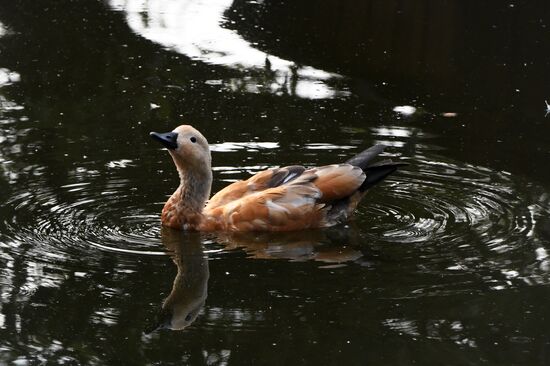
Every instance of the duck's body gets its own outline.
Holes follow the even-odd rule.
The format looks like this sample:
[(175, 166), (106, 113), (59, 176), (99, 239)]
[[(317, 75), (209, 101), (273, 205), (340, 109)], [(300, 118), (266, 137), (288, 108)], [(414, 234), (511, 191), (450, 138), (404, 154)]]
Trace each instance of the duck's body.
[(265, 170), (244, 181), (236, 182), (224, 188), (208, 201), (212, 181), (211, 160), (207, 140), (191, 126), (183, 125), (166, 134), (150, 134), (167, 147), (175, 163), (180, 176), (180, 185), (165, 204), (160, 220), (164, 226), (182, 230), (211, 231), (289, 231), (332, 226), (347, 221), (368, 189), (405, 164), (386, 161), (370, 165), (371, 160), (383, 151), (384, 146), (378, 145), (366, 150), (344, 163), (306, 169), (301, 166), (291, 166)]

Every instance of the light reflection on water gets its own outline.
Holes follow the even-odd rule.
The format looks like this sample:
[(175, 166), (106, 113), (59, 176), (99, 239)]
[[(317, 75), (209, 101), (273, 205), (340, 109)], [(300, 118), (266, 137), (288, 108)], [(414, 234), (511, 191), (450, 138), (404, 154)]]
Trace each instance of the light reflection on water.
[[(244, 5), (229, 1), (113, 1), (105, 2), (59, 1), (43, 10), (32, 1), (4, 2), (0, 30), (0, 49), (8, 55), (0, 63), (0, 334), (0, 364), (213, 364), (280, 363), (280, 355), (292, 355), (297, 362), (352, 364), (536, 364), (547, 364), (548, 342), (544, 303), (550, 282), (550, 199), (541, 169), (528, 177), (530, 167), (521, 158), (509, 165), (506, 145), (476, 148), (472, 133), (504, 126), (509, 115), (490, 115), (486, 125), (478, 118), (480, 105), (459, 94), (439, 107), (430, 83), (423, 89), (390, 75), (412, 62), (389, 63), (391, 89), (370, 79), (377, 71), (365, 64), (352, 80), (275, 56), (302, 57), (266, 41), (267, 55), (232, 29), (230, 12)], [(145, 143), (147, 124), (173, 124), (183, 117), (212, 137), (215, 189), (269, 167), (300, 163), (312, 165), (342, 161), (374, 142), (389, 146), (383, 157), (404, 160), (411, 164), (371, 191), (349, 225), (311, 232), (285, 234), (199, 235), (210, 277), (201, 276), (192, 313), (182, 306), (185, 331), (142, 334), (152, 314), (172, 290), (186, 290), (186, 283), (175, 277), (182, 264), (165, 245), (159, 224), (159, 211), (178, 181), (168, 156)], [(429, 48), (386, 31), (402, 21), (410, 4), (398, 2), (404, 12), (370, 23), (384, 32), (373, 40), (389, 46), (407, 44), (417, 59), (431, 60)], [(544, 135), (544, 120), (536, 120), (492, 137), (516, 139), (516, 132), (533, 142), (533, 135)], [(521, 87), (510, 97), (528, 119), (530, 110), (516, 98), (536, 100), (537, 116), (541, 105), (540, 88)], [(464, 48), (446, 47), (440, 62), (447, 67), (449, 50), (476, 64), (484, 59), (471, 51), (467, 36)], [(344, 45), (313, 57), (320, 68), (345, 70), (329, 60), (347, 51)], [(453, 78), (471, 80), (471, 63), (467, 68), (452, 70)], [(449, 16), (426, 17), (426, 21), (447, 23)], [(445, 121), (427, 110), (447, 111)], [(473, 86), (466, 94), (490, 94)], [(498, 81), (499, 98), (510, 96)], [(298, 33), (287, 41), (309, 42)], [(475, 156), (493, 151), (493, 159)], [(424, 80), (415, 72), (408, 80)], [(246, 0), (246, 7), (262, 6)], [(389, 1), (382, 9), (395, 10)], [(513, 73), (518, 79), (532, 74)], [(358, 93), (349, 98), (347, 88)]]
[[(201, 239), (210, 260), (227, 259), (237, 255), (247, 256), (245, 260), (313, 263), (321, 271), (337, 271), (343, 268), (384, 269), (394, 261), (407, 273), (412, 281), (378, 289), (380, 297), (400, 302), (415, 299), (450, 297), (480, 291), (497, 292), (550, 283), (546, 227), (550, 201), (543, 189), (532, 184), (528, 194), (522, 187), (526, 183), (506, 173), (445, 158), (440, 147), (431, 144), (432, 135), (419, 128), (387, 123), (366, 129), (376, 141), (389, 147), (384, 156), (408, 161), (412, 165), (393, 176), (367, 196), (354, 221), (345, 226), (323, 231), (284, 234), (205, 235)], [(167, 192), (160, 192), (153, 181), (144, 186), (156, 192), (155, 199), (146, 204), (138, 204), (135, 198), (141, 193), (128, 176), (143, 168), (145, 156), (127, 156), (100, 162), (90, 158), (67, 167), (68, 182), (55, 187), (48, 184), (45, 167), (38, 164), (22, 165), (13, 162), (25, 151), (26, 140), (33, 130), (23, 117), (24, 108), (3, 98), (0, 138), (0, 169), (12, 192), (2, 203), (5, 220), (0, 223), (2, 259), (6, 264), (1, 273), (2, 296), (38, 307), (48, 305), (35, 297), (45, 289), (61, 289), (71, 279), (89, 280), (98, 269), (103, 257), (113, 257), (116, 264), (102, 275), (121, 278), (140, 272), (143, 259), (170, 255), (162, 245), (158, 216)], [(275, 154), (286, 148), (278, 141), (229, 141), (212, 144), (216, 181), (231, 182), (276, 165), (265, 163), (262, 157)], [(480, 339), (470, 335), (461, 320), (450, 318), (417, 319), (413, 316), (389, 316), (381, 321), (381, 326), (393, 332), (413, 338), (450, 340), (462, 346), (476, 347)], [(268, 326), (262, 310), (233, 305), (205, 304), (205, 292), (197, 298), (192, 317), (182, 328), (197, 320), (196, 326), (208, 329), (223, 329), (229, 325), (239, 331), (257, 331)], [(293, 153), (311, 159), (334, 159), (335, 151), (340, 156), (351, 156), (363, 143), (356, 138), (367, 131), (343, 126), (340, 131), (348, 137), (339, 143), (308, 141), (298, 146), (292, 145)], [(96, 305), (86, 321), (97, 326), (113, 327), (120, 323), (123, 309), (106, 303)], [(111, 299), (123, 296), (121, 285), (116, 283), (98, 289), (101, 298)], [(284, 288), (271, 290), (270, 296), (280, 300), (302, 296)], [(3, 69), (5, 86), (17, 83), (21, 77), (16, 73)], [(232, 155), (248, 156), (244, 162), (228, 165)], [(399, 282), (403, 279), (386, 274), (386, 280)], [(144, 339), (145, 343), (158, 339), (158, 334)], [(0, 320), (0, 330), (8, 327)], [(226, 357), (213, 353), (208, 357)], [(17, 262), (24, 255), (24, 263)], [(83, 257), (86, 265), (79, 264)]]
[(239, 150), (244, 150), (252, 152), (258, 151), (260, 149), (276, 149), (280, 146), (278, 142), (222, 142), (224, 143), (210, 144), (210, 150), (213, 152), (233, 152)]
[[(224, 27), (227, 20), (224, 14), (231, 8), (233, 0), (110, 0), (110, 6), (115, 10), (124, 11), (129, 25), (135, 33), (195, 60), (239, 70), (255, 71), (260, 74), (220, 80), (215, 80), (216, 84), (222, 83), (228, 90), (254, 93), (269, 92), (275, 94), (289, 94), (304, 98), (317, 99), (340, 97), (350, 95), (347, 91), (329, 86), (328, 81), (341, 78), (339, 74), (331, 73), (308, 66), (303, 66), (282, 58), (262, 52), (235, 31)], [(212, 84), (210, 79), (207, 83)]]
[[(21, 77), (19, 73), (10, 70), (6, 68), (0, 68), (0, 88), (2, 88), (13, 84), (19, 82)], [(6, 98), (0, 90), (0, 117), (3, 117), (7, 113), (11, 111), (18, 111), (24, 109), (24, 107)], [(10, 122), (14, 122), (11, 118), (6, 119), (2, 118), (0, 121), (0, 125), (5, 125)], [(0, 142), (2, 142), (2, 139), (6, 139), (6, 136), (2, 136), (2, 132), (0, 130)]]
[[(198, 238), (210, 261), (203, 265), (215, 267), (220, 259), (240, 258), (245, 261), (289, 262), (296, 267), (313, 263), (318, 270), (317, 276), (346, 269), (353, 272), (358, 268), (367, 275), (381, 271), (388, 285), (372, 289), (367, 282), (354, 295), (376, 291), (378, 298), (400, 303), (417, 299), (439, 299), (486, 291), (497, 292), (550, 283), (548, 257), (544, 229), (550, 203), (542, 188), (533, 185), (528, 193), (520, 188), (526, 183), (510, 175), (487, 168), (450, 160), (433, 152), (441, 149), (430, 144), (431, 135), (418, 128), (387, 124), (370, 130), (374, 138), (391, 146), (384, 156), (401, 159), (411, 164), (371, 192), (358, 210), (356, 219), (348, 225), (327, 230), (281, 234), (204, 235)], [(15, 214), (0, 224), (2, 259), (7, 263), (1, 274), (3, 296), (23, 303), (31, 302), (37, 306), (48, 306), (35, 298), (40, 291), (63, 288), (68, 281), (90, 281), (100, 267), (98, 263), (108, 257), (115, 261), (112, 270), (102, 272), (101, 276), (113, 277), (113, 283), (97, 290), (101, 299), (124, 298), (124, 286), (118, 281), (134, 274), (141, 276), (143, 261), (175, 254), (166, 251), (157, 218), (166, 194), (153, 180), (140, 189), (151, 188), (156, 198), (145, 205), (134, 198), (140, 193), (130, 176), (144, 165), (143, 156), (100, 162), (89, 160), (86, 166), (75, 164), (68, 172), (69, 182), (49, 189), (40, 165), (29, 166), (14, 178), (10, 197), (3, 202), (3, 209)], [(189, 332), (222, 330), (228, 327), (236, 331), (257, 332), (268, 327), (269, 322), (262, 308), (239, 304), (228, 304), (205, 300), (208, 275), (198, 278), (197, 292), (189, 295), (186, 278), (176, 276), (170, 296), (184, 301), (170, 313), (179, 318), (176, 328), (186, 328)], [(388, 311), (379, 326), (399, 335), (416, 339), (451, 341), (463, 347), (476, 347), (480, 341), (459, 318), (434, 315), (427, 319)], [(261, 162), (263, 157), (282, 149), (279, 143), (271, 141), (233, 142), (213, 144), (213, 168), (217, 181), (226, 176), (239, 179), (274, 165), (225, 165), (223, 159), (231, 161), (231, 155), (249, 155)], [(350, 156), (361, 148), (353, 142), (354, 134), (345, 127), (343, 133), (352, 137), (340, 143), (308, 142), (295, 151), (302, 156), (313, 151), (324, 159), (333, 159), (335, 150)], [(106, 300), (95, 305), (86, 320), (90, 325), (112, 328), (123, 322), (124, 309)], [(316, 302), (316, 298), (283, 286), (270, 288), (269, 297), (275, 301)], [(0, 143), (0, 152), (7, 159), (20, 153), (7, 148), (27, 137), (25, 133), (11, 131), (10, 144)], [(190, 257), (174, 258), (179, 273), (189, 264)], [(162, 334), (156, 333), (142, 338), (145, 344), (162, 340)], [(163, 301), (159, 294), (149, 306), (151, 313)], [(417, 149), (409, 156), (401, 156), (412, 142)], [(250, 271), (248, 280), (253, 281), (264, 274)], [(400, 271), (387, 273), (388, 268), (395, 268), (397, 262)], [(168, 281), (164, 286), (164, 297), (171, 285)], [(230, 282), (232, 274), (230, 269), (224, 274)], [(23, 264), (16, 262), (23, 254), (26, 258)], [(153, 152), (166, 159), (155, 146)], [(232, 294), (244, 300), (248, 295)], [(223, 357), (213, 351), (209, 357)], [(80, 258), (85, 258), (85, 265), (79, 264)]]
[[(0, 87), (2, 87), (20, 81), (20, 77), (19, 73), (10, 70), (5, 68), (0, 68)], [(3, 106), (0, 110), (1, 111), (6, 109)]]

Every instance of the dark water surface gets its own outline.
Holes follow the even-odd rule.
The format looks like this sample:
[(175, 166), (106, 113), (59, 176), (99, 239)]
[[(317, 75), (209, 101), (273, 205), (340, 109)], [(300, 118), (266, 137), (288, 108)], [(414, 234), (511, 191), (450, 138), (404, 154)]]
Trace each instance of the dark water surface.
[[(546, 116), (545, 100), (550, 98), (550, 7), (548, 2), (380, 1), (301, 1), (296, 4), (247, 0), (0, 1), (0, 363), (36, 364), (345, 365), (550, 365), (550, 168), (550, 116)], [(388, 144), (385, 156), (411, 163), (374, 189), (361, 206), (353, 223), (332, 229), (283, 234), (200, 235), (160, 230), (159, 213), (166, 198), (177, 185), (177, 176), (166, 152), (148, 138), (149, 130), (168, 131), (184, 121), (200, 129), (213, 146), (214, 192), (228, 183), (269, 167), (295, 164), (316, 165), (342, 161), (374, 143)]]

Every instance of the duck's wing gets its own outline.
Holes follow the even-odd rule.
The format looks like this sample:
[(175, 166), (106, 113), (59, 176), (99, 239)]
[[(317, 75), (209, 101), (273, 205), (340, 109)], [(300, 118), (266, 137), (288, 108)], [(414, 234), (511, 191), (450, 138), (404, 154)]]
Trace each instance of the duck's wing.
[(285, 184), (249, 194), (241, 198), (213, 208), (206, 207), (204, 212), (209, 219), (207, 224), (218, 229), (232, 231), (282, 231), (295, 230), (312, 226), (312, 223), (318, 222), (322, 215), (320, 211), (324, 205), (317, 203), (321, 193), (311, 182), (297, 182), (289, 184)]
[(269, 169), (258, 173), (246, 180), (233, 183), (224, 188), (213, 196), (208, 202), (206, 207), (210, 210), (258, 192), (271, 188), (277, 187), (290, 181), (300, 176), (306, 169), (302, 166), (295, 165), (279, 168)]
[(225, 230), (239, 231), (262, 230), (271, 230), (282, 231), (304, 229), (303, 228), (329, 226), (324, 217), (330, 212), (332, 203), (353, 195), (359, 188), (365, 179), (365, 175), (361, 169), (348, 164), (340, 164), (305, 170), (303, 167), (287, 167), (276, 170), (262, 172), (246, 181), (234, 183), (216, 195), (205, 208), (205, 214), (210, 217)]
[(337, 164), (308, 169), (297, 165), (265, 170), (256, 174), (247, 180), (233, 183), (221, 190), (210, 199), (206, 207), (211, 210), (215, 208), (256, 193), (272, 188), (278, 187), (293, 182), (298, 179), (302, 182), (308, 181), (314, 182), (315, 186), (319, 189), (322, 195), (322, 201), (327, 202), (348, 196), (358, 189), (365, 180), (365, 175), (361, 168), (347, 164)]
[(361, 186), (365, 180), (366, 176), (361, 168), (347, 164), (335, 164), (317, 168), (313, 168), (306, 171), (305, 174), (310, 174), (316, 177), (312, 180), (313, 184), (318, 188), (321, 193), (320, 201), (324, 203), (328, 203), (342, 199), (354, 194)]

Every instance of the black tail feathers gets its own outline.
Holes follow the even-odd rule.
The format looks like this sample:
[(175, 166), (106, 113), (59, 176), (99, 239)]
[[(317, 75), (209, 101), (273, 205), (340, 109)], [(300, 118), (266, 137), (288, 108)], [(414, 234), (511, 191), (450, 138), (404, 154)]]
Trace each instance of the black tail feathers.
[(347, 161), (346, 163), (359, 167), (365, 172), (366, 176), (365, 180), (359, 189), (360, 191), (364, 191), (380, 182), (395, 171), (400, 167), (408, 165), (407, 163), (399, 162), (394, 162), (390, 160), (385, 160), (371, 164), (371, 161), (381, 153), (385, 149), (385, 145), (375, 145), (365, 150)]
[(364, 169), (366, 176), (365, 180), (359, 189), (360, 191), (364, 191), (380, 182), (395, 171), (400, 167), (408, 165), (407, 163), (397, 162), (387, 162), (382, 165), (373, 165), (368, 167)]
[(353, 157), (346, 161), (346, 163), (355, 166), (359, 167), (364, 170), (368, 167), (370, 161), (383, 152), (386, 146), (382, 145), (375, 145), (365, 150)]

